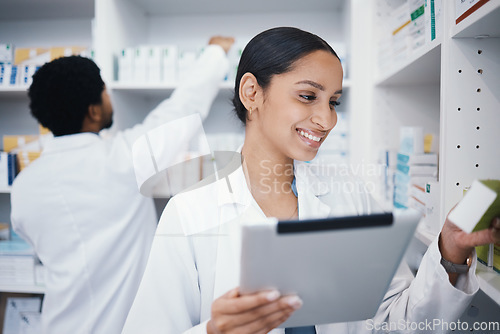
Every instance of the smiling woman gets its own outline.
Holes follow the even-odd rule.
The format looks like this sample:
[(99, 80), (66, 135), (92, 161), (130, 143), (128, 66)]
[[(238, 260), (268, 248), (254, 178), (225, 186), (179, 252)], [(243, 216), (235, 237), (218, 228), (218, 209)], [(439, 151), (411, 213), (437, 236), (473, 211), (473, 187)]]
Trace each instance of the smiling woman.
[[(303, 303), (297, 295), (280, 296), (279, 291), (268, 291), (240, 297), (238, 289), (228, 290), (235, 285), (233, 280), (238, 272), (239, 263), (228, 264), (224, 254), (238, 254), (240, 241), (228, 232), (229, 237), (219, 241), (224, 248), (229, 240), (234, 249), (213, 254), (211, 250), (218, 241), (216, 236), (201, 247), (194, 239), (198, 270), (194, 272), (172, 267), (165, 272), (169, 277), (163, 282), (177, 291), (184, 291), (181, 282), (200, 282), (201, 290), (193, 286), (179, 296), (177, 300), (171, 296), (163, 298), (163, 293), (152, 295), (152, 289), (164, 290), (164, 285), (158, 286), (154, 282), (163, 275), (156, 272), (159, 268), (169, 268), (170, 257), (184, 257), (190, 252), (183, 246), (174, 244), (192, 241), (164, 238), (190, 223), (184, 220), (186, 213), (178, 204), (185, 200), (194, 203), (205, 202), (204, 206), (190, 211), (200, 218), (191, 217), (194, 224), (199, 224), (202, 220), (215, 221), (222, 229), (236, 227), (246, 218), (261, 219), (267, 217), (287, 219), (310, 215), (314, 208), (300, 206), (295, 182), (294, 161), (311, 161), (337, 122), (336, 106), (342, 93), (343, 70), (337, 54), (323, 39), (311, 33), (289, 27), (269, 29), (257, 35), (249, 42), (242, 54), (238, 68), (233, 102), (237, 116), (245, 125), (245, 141), (241, 150), (242, 166), (227, 178), (231, 180), (231, 194), (222, 194), (212, 185), (174, 197), (168, 204), (162, 217), (157, 233), (159, 249), (153, 247), (151, 260), (135, 303), (130, 312), (124, 332), (148, 331), (183, 332), (191, 328), (195, 331), (214, 333), (236, 332), (241, 333), (267, 333), (285, 321)], [(222, 197), (231, 196), (233, 204), (243, 203), (242, 207), (236, 208), (236, 221), (226, 222), (226, 217), (234, 213), (216, 213)], [(172, 309), (185, 304), (186, 313), (179, 317), (172, 313), (154, 316), (157, 311)], [(216, 199), (216, 202), (199, 201), (198, 197)], [(148, 305), (155, 304), (151, 298), (160, 303), (151, 310)], [(216, 235), (226, 235), (218, 227)], [(214, 277), (213, 267), (221, 268)], [(174, 218), (168, 212), (175, 212), (180, 215)], [(173, 248), (165, 252), (164, 246)], [(308, 192), (299, 190), (302, 196)], [(169, 300), (174, 304), (167, 306)], [(168, 220), (166, 225), (161, 222)]]
[[(308, 161), (315, 157), (321, 145), (337, 122), (336, 106), (342, 90), (342, 67), (336, 53), (318, 36), (293, 28), (280, 28), (266, 31), (258, 35), (248, 44), (243, 53), (236, 80), (234, 103), (237, 113), (245, 123), (245, 140), (242, 151), (251, 192), (253, 197), (266, 215), (286, 219), (297, 207), (297, 198), (290, 189), (294, 179), (293, 160)], [(266, 185), (262, 181), (262, 161), (268, 161), (270, 165), (281, 166), (282, 170), (266, 178)], [(288, 186), (290, 191), (269, 192), (268, 182)], [(252, 110), (251, 116), (246, 110)], [(266, 57), (272, 53), (273, 57)]]

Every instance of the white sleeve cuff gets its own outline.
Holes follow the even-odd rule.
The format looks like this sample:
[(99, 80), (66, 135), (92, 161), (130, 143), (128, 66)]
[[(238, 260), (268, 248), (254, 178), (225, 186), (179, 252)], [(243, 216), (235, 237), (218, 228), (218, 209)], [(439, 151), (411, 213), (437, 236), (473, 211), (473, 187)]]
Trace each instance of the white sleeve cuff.
[[(456, 283), (454, 287), (457, 291), (457, 292), (461, 292), (467, 295), (472, 295), (476, 293), (479, 289), (479, 285), (478, 280), (475, 274), (477, 264), (477, 260), (475, 250), (473, 252), (473, 260), (471, 265), (467, 274), (463, 274), (459, 276)], [(435, 269), (438, 276), (444, 281), (449, 282), (449, 278), (448, 274), (440, 262), (442, 256), (439, 250), (438, 241), (438, 236), (431, 244), (422, 262), (424, 262), (425, 258), (428, 257), (427, 261), (431, 263)]]

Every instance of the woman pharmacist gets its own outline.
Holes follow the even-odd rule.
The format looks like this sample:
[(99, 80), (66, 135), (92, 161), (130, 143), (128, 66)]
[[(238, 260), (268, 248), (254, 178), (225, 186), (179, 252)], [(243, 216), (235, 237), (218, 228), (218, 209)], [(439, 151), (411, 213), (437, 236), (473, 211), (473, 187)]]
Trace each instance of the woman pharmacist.
[[(342, 68), (338, 57), (327, 43), (315, 35), (293, 28), (275, 28), (261, 33), (251, 40), (242, 54), (236, 80), (234, 104), (238, 116), (245, 125), (246, 135), (241, 151), (243, 166), (230, 174), (231, 192), (225, 185), (226, 179), (176, 196), (169, 202), (162, 215), (142, 282), (126, 322), (124, 333), (268, 333), (355, 333), (372, 332), (364, 321), (347, 323), (339, 323), (291, 329), (275, 329), (303, 304), (298, 296), (280, 296), (276, 290), (241, 296), (238, 291), (239, 260), (237, 255), (241, 246), (236, 232), (241, 221), (273, 216), (282, 219), (325, 216), (342, 208), (340, 204), (348, 201), (339, 194), (337, 203), (323, 203), (317, 195), (317, 181), (303, 168), (293, 169), (294, 160), (308, 161), (314, 158), (318, 149), (337, 122), (335, 109), (342, 91)], [(478, 289), (475, 268), (474, 246), (500, 240), (500, 224), (476, 234), (467, 235), (446, 221), (439, 238), (430, 245), (415, 279), (403, 262), (390, 286), (374, 319), (374, 323), (405, 321), (418, 322), (436, 318), (451, 322), (458, 319)], [(471, 254), (473, 258), (470, 270), (463, 274), (448, 274), (440, 263), (442, 257), (451, 263), (462, 265)], [(202, 236), (189, 235), (194, 226), (199, 226)], [(287, 189), (290, 191), (269, 191), (269, 184), (273, 185), (272, 189)], [(219, 237), (205, 237), (216, 230)], [(221, 225), (210, 230), (204, 227), (214, 226), (214, 222)]]

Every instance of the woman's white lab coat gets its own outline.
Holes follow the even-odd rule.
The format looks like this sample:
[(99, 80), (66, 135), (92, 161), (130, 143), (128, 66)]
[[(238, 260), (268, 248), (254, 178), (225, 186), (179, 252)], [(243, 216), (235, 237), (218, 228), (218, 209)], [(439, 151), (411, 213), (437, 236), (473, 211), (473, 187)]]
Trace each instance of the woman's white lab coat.
[[(149, 114), (143, 122), (110, 138), (104, 138), (92, 133), (85, 133), (56, 137), (47, 144), (40, 158), (19, 174), (14, 183), (11, 197), (12, 203), (12, 223), (15, 231), (32, 244), (37, 254), (46, 268), (46, 290), (42, 311), (42, 325), (44, 333), (120, 333), (140, 282), (156, 227), (157, 219), (152, 199), (142, 196), (139, 192), (133, 168), (131, 148), (137, 138), (150, 130), (171, 120), (195, 113), (206, 117), (228, 67), (228, 61), (221, 46), (208, 46), (195, 65), (196, 74), (186, 79), (172, 95)], [(181, 143), (168, 143), (175, 151)]]
[[(236, 286), (239, 281), (239, 264), (240, 247), (239, 224), (244, 220), (263, 219), (264, 215), (249, 192), (242, 170), (240, 167), (228, 177), (194, 190), (175, 196), (168, 204), (163, 213), (156, 233), (147, 267), (137, 295), (126, 322), (123, 333), (206, 333), (206, 322), (210, 319), (212, 301)], [(468, 275), (460, 278), (456, 288), (449, 283), (448, 276), (441, 264), (437, 241), (433, 241), (423, 259), (415, 280), (406, 263), (402, 263), (387, 292), (373, 321), (377, 323), (386, 322), (388, 327), (392, 321), (397, 325), (398, 321), (423, 322), (438, 319), (449, 322), (454, 321), (462, 314), (478, 288), (474, 261)], [(296, 170), (299, 212), (300, 218), (359, 213), (367, 207), (367, 203), (359, 195), (337, 191), (339, 183), (322, 182), (305, 164)], [(371, 322), (360, 321), (316, 326), (317, 333), (353, 333), (374, 332), (383, 326), (376, 326)], [(283, 333), (283, 329), (275, 329), (271, 333)], [(369, 284), (369, 276), (377, 273), (367, 273), (367, 284)], [(438, 327), (429, 332), (440, 332)]]

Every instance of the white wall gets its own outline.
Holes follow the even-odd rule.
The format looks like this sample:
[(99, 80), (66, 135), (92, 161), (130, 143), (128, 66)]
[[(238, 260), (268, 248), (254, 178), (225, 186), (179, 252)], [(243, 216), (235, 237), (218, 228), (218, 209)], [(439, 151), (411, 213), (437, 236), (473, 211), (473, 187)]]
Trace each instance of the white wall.
[(194, 45), (204, 46), (210, 36), (218, 34), (235, 36), (238, 43), (246, 44), (253, 36), (266, 29), (279, 26), (294, 26), (314, 33), (329, 41), (345, 41), (344, 16), (334, 12), (306, 12), (302, 13), (284, 13), (250, 14), (212, 15), (192, 15), (169, 17), (151, 17), (149, 26), (147, 42), (152, 44), (173, 43), (186, 48), (190, 48)]

